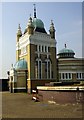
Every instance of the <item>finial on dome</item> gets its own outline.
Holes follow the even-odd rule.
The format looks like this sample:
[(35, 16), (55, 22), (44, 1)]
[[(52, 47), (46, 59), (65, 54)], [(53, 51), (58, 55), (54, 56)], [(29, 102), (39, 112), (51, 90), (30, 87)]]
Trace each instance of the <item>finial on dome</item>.
[(67, 48), (66, 42), (65, 44), (65, 48)]
[(36, 18), (36, 4), (32, 4), (34, 5), (34, 18)]

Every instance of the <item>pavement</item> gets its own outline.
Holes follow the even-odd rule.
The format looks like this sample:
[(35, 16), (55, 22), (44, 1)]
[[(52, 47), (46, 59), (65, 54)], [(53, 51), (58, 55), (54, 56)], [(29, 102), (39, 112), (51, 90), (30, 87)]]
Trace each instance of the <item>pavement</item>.
[(31, 95), (27, 93), (15, 93), (3, 92), (2, 95), (2, 117), (5, 118), (81, 118), (83, 117), (83, 113), (82, 104), (60, 104), (44, 102), (36, 102), (32, 100), (32, 95)]

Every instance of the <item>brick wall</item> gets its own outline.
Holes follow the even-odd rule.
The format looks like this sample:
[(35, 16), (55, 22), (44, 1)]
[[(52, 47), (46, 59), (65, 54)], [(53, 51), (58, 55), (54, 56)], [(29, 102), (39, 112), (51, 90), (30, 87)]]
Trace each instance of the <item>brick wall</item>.
[(82, 102), (84, 103), (84, 96), (83, 92), (71, 91), (50, 91), (38, 90), (38, 96), (40, 101), (48, 101), (46, 102), (51, 101), (53, 101), (59, 104), (73, 103)]

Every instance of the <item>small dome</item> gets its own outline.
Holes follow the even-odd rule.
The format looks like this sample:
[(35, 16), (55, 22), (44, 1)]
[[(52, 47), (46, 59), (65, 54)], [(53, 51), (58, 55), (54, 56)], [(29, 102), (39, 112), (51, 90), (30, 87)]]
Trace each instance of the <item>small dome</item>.
[(36, 27), (40, 28), (44, 28), (44, 22), (43, 24), (42, 20), (35, 18), (33, 20), (33, 24), (36, 29)]
[(64, 49), (63, 47), (62, 51), (61, 49), (58, 54), (59, 58), (74, 58), (74, 56), (75, 54), (73, 50), (71, 49), (66, 48), (66, 44)]
[(18, 61), (17, 61), (14, 66), (15, 70), (26, 70), (27, 68), (27, 62), (23, 59)]
[(71, 49), (69, 49), (65, 48), (61, 50), (60, 49), (59, 54), (62, 53), (73, 53), (75, 52)]

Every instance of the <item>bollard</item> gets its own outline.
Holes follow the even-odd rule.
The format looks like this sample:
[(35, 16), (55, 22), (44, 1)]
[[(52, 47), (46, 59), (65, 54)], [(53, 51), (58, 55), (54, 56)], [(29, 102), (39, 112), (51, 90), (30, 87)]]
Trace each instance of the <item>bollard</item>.
[(36, 101), (35, 102), (39, 101), (37, 95), (37, 90), (32, 90), (32, 100)]

